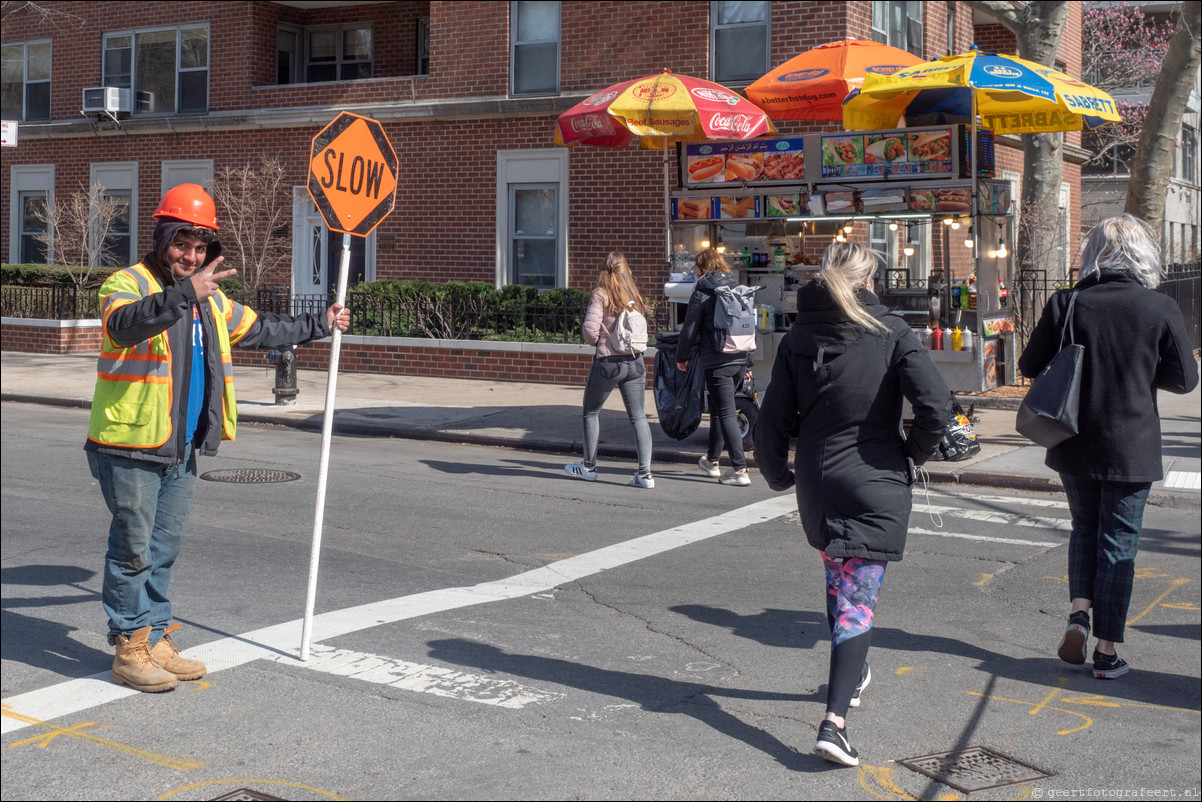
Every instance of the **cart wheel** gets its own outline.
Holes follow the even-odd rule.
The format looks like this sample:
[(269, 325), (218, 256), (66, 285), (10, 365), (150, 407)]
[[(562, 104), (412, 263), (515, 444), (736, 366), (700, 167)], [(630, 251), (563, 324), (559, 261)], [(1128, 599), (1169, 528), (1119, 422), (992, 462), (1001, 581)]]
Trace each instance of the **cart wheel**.
[(755, 425), (758, 418), (759, 407), (753, 402), (748, 404), (743, 408), (737, 411), (736, 418), (742, 438), (743, 450), (748, 453), (754, 449), (754, 441), (753, 434)]

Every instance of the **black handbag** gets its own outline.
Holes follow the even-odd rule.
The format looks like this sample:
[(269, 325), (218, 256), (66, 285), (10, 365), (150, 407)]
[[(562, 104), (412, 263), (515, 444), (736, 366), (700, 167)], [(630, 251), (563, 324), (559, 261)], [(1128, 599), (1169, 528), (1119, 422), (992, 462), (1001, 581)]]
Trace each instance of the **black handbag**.
[(1075, 343), (1072, 328), (1073, 315), (1078, 292), (1073, 291), (1062, 325), (1059, 350), (1033, 383), (1019, 409), (1016, 418), (1016, 428), (1018, 432), (1039, 445), (1051, 448), (1076, 435), (1079, 431), (1078, 420), (1081, 390), (1081, 376), (1084, 357), (1084, 346)]

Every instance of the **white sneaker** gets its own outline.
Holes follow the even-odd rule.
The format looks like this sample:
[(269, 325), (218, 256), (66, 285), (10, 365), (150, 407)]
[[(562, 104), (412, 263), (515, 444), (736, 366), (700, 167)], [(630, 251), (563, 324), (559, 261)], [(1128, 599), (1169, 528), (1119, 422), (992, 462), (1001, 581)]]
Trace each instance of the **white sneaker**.
[(710, 461), (707, 457), (703, 457), (698, 460), (698, 465), (703, 472), (708, 476), (712, 478), (719, 478), (721, 474), (718, 460)]
[(719, 480), (721, 484), (741, 487), (750, 486), (751, 482), (747, 469), (740, 472), (730, 469), (723, 474)]
[(629, 486), (647, 489), (651, 489), (655, 487), (655, 484), (653, 476), (649, 474), (645, 477), (636, 471), (633, 477), (628, 484)]
[(591, 468), (587, 466), (583, 460), (566, 465), (563, 470), (570, 476), (592, 482), (597, 480), (597, 473), (595, 466)]

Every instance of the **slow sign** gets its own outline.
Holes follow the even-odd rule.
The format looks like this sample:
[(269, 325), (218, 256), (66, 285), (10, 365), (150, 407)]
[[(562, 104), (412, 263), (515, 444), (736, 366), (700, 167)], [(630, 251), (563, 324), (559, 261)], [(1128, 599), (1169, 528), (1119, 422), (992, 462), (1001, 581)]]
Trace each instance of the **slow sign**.
[(343, 112), (313, 139), (309, 168), (308, 191), (331, 231), (365, 237), (393, 210), (398, 173), (398, 159), (379, 122), (365, 117)]

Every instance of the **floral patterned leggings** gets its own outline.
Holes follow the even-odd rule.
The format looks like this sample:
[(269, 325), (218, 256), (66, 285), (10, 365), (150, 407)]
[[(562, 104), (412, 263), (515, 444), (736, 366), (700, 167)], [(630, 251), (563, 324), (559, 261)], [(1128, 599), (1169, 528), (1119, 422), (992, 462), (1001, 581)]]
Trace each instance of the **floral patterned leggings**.
[(831, 662), (829, 667), (827, 712), (842, 717), (846, 716), (851, 698), (860, 680), (870, 644), (872, 621), (886, 565), (885, 561), (856, 558), (835, 558), (822, 554), (826, 574), (828, 623), (832, 634)]

